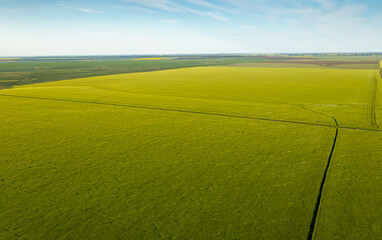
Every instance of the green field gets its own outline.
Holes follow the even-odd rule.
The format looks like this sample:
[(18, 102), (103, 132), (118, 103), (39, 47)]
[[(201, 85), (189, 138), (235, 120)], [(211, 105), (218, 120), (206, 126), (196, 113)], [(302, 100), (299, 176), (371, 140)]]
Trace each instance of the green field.
[(340, 132), (337, 148), (334, 154), (331, 167), (325, 188), (322, 204), (316, 231), (316, 239), (379, 239), (382, 234), (381, 227), (382, 223), (380, 207), (382, 203), (381, 167), (382, 151), (381, 145), (382, 137), (381, 133), (374, 133), (344, 130)]
[[(55, 98), (68, 100), (97, 102), (166, 108), (197, 111), (255, 117), (269, 118), (334, 125), (331, 116), (335, 117), (342, 127), (369, 128), (374, 128), (370, 118), (374, 81), (378, 74), (378, 70), (309, 69), (259, 68), (203, 67), (164, 71), (104, 76), (22, 86), (3, 91), (4, 94), (42, 98)], [(380, 124), (380, 120), (376, 118), (376, 124)]]
[[(133, 57), (99, 57), (47, 58), (23, 58), (14, 60), (12, 57), (10, 61), (0, 60), (0, 89), (14, 86), (44, 82), (93, 76), (98, 76), (123, 73), (140, 72), (155, 71), (159, 70), (183, 68), (188, 67), (205, 66), (224, 65), (233, 63), (262, 62), (268, 60), (259, 57), (239, 56), (229, 56), (225, 57), (217, 56), (211, 57), (186, 57), (188, 58), (172, 57), (171, 59), (151, 60), (140, 61)], [(1, 80), (17, 80), (17, 83), (3, 82)]]
[[(169, 70), (131, 73), (79, 78), (59, 81), (65, 74), (46, 79), (40, 83), (16, 86), (0, 91), (1, 123), (0, 165), (0, 239), (323, 239), (378, 239), (381, 235), (381, 172), (379, 168), (382, 159), (381, 132), (382, 99), (380, 70), (375, 65), (360, 68), (348, 69), (341, 67), (309, 67), (305, 64), (290, 63), (287, 67), (273, 66), (269, 67), (249, 66), (256, 63), (247, 63), (224, 59), (227, 66), (169, 67), (175, 60), (135, 61), (152, 68), (151, 62), (163, 63), (163, 68), (182, 68)], [(32, 62), (12, 62), (15, 68), (33, 66)], [(2, 68), (4, 73), (11, 65)]]

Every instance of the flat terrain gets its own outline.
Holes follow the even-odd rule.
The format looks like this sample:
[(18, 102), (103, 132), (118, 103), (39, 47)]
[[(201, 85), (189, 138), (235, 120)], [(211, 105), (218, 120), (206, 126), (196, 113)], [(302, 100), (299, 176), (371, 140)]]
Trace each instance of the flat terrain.
[[(331, 116), (336, 117), (341, 127), (368, 128), (374, 129), (370, 111), (373, 98), (374, 79), (379, 78), (377, 70), (310, 69), (258, 68), (202, 67), (175, 70), (105, 76), (53, 82), (42, 84), (27, 85), (7, 90), (1, 93), (19, 96), (98, 102), (167, 108), (183, 110), (193, 110), (211, 113), (232, 114), (243, 116), (270, 118), (285, 120), (335, 125)], [(380, 123), (380, 119), (375, 119), (376, 124)]]
[[(221, 57), (223, 56), (182, 58), (180, 57), (157, 58), (149, 57), (145, 58), (137, 57), (101, 57), (89, 57), (31, 58), (0, 58), (0, 89), (4, 88), (8, 88), (13, 86), (53, 81), (93, 76), (99, 76), (123, 73), (142, 72), (191, 67), (204, 66), (225, 65), (235, 63), (257, 62), (268, 61), (268, 59), (250, 56), (233, 56)], [(13, 82), (8, 81), (13, 79)]]
[[(263, 61), (277, 61), (273, 67), (248, 66), (256, 63), (229, 63), (225, 66), (207, 66), (148, 72), (89, 77), (17, 86), (0, 91), (1, 123), (0, 142), (0, 233), (0, 238), (11, 239), (378, 239), (381, 234), (381, 172), (378, 168), (382, 159), (381, 79), (378, 62), (351, 63), (352, 69), (345, 69), (334, 63), (331, 68), (320, 66), (317, 59), (299, 59), (310, 64), (294, 63), (295, 59), (282, 58), (290, 63), (279, 63), (281, 59), (263, 58)], [(149, 59), (136, 62), (185, 61), (191, 60)], [(362, 64), (369, 65), (364, 68), (353, 67)], [(287, 68), (275, 65), (290, 64)]]
[(365, 132), (344, 130), (340, 132), (337, 148), (334, 154), (324, 193), (322, 204), (316, 231), (315, 239), (378, 239), (382, 236), (382, 232), (380, 227), (382, 223), (380, 207), (382, 203), (381, 170), (382, 149), (381, 146), (382, 137), (381, 133), (373, 133)]
[[(224, 117), (113, 106), (83, 103), (76, 103), (22, 98), (15, 101), (9, 97), (0, 97), (3, 103), (2, 108), (7, 110), (7, 116), (1, 118), (1, 122), (8, 121), (7, 127), (3, 129), (2, 136), (10, 140), (1, 146), (2, 166), (2, 201), (1, 227), (30, 239), (132, 238), (140, 235), (142, 239), (171, 238), (180, 239), (185, 238), (196, 239), (205, 238), (228, 239), (232, 238), (247, 239), (253, 236), (272, 239), (282, 235), (302, 240), (307, 236), (320, 180), (331, 146), (334, 129), (283, 123), (271, 123)], [(28, 121), (23, 120), (22, 115), (28, 115)]]
[(341, 61), (341, 60), (336, 61), (330, 60), (318, 60), (312, 59), (314, 60), (292, 60), (282, 61), (270, 60), (262, 62), (237, 63), (236, 63), (229, 66), (236, 67), (252, 67), (265, 68), (263, 67), (272, 68), (317, 68), (352, 69), (379, 69), (379, 60), (368, 61), (352, 60)]

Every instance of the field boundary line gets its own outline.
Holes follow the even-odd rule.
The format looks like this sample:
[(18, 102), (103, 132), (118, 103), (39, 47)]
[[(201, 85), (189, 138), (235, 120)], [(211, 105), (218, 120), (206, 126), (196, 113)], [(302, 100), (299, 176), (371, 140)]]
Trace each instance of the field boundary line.
[(28, 240), (28, 239), (18, 234), (11, 231), (0, 226), (0, 229), (13, 235), (19, 238), (26, 240)]
[(152, 106), (136, 105), (109, 103), (89, 101), (77, 100), (63, 99), (49, 98), (28, 96), (24, 96), (4, 94), (0, 94), (0, 96), (22, 98), (57, 101), (66, 102), (79, 103), (100, 105), (111, 106), (124, 107), (140, 109), (152, 110), (173, 112), (177, 112), (191, 114), (207, 115), (212, 116), (225, 117), (242, 119), (246, 119), (264, 121), (285, 123), (305, 125), (322, 127), (343, 129), (365, 131), (382, 132), (382, 130), (376, 129), (371, 129), (354, 127), (340, 126), (325, 124), (306, 122), (296, 121), (290, 120), (276, 119), (257, 117), (234, 115), (221, 113), (203, 112), (191, 110), (177, 109), (165, 108)]
[[(378, 129), (379, 128), (377, 123), (376, 108), (377, 95), (378, 87), (378, 75), (379, 74), (375, 73), (372, 81), (371, 94), (371, 98), (368, 110), (368, 118), (372, 127), (376, 129)], [(380, 74), (382, 74), (382, 70), (380, 70)]]
[(322, 180), (321, 181), (319, 190), (315, 206), (313, 213), (313, 216), (310, 225), (307, 240), (312, 240), (315, 232), (316, 224), (320, 210), (321, 203), (322, 203), (324, 187), (326, 182), (327, 177), (331, 161), (335, 148), (337, 141), (340, 127), (338, 122), (336, 118), (330, 115), (316, 111), (310, 109), (304, 106), (300, 105), (297, 105), (304, 109), (315, 113), (321, 115), (331, 118), (334, 122), (336, 126), (336, 129), (334, 138), (332, 146), (325, 169)]
[(111, 89), (99, 87), (94, 87), (97, 89), (116, 92), (115, 94), (108, 94), (95, 99), (94, 102), (99, 102), (97, 101), (105, 97), (113, 96), (119, 94), (135, 95), (142, 96), (168, 97), (173, 98), (189, 99), (208, 100), (215, 100), (224, 102), (245, 103), (257, 104), (260, 103), (265, 103), (277, 105), (285, 105), (303, 109), (305, 111), (328, 117), (332, 119), (333, 119), (333, 117), (329, 115), (309, 109), (309, 108), (301, 104), (295, 103), (278, 102), (272, 101), (249, 100), (237, 99), (222, 98), (202, 97), (178, 96), (163, 94), (152, 94), (134, 93), (126, 91), (118, 90), (116, 91)]
[(314, 236), (315, 231), (318, 217), (320, 211), (320, 207), (323, 200), (323, 193), (328, 173), (330, 165), (334, 152), (337, 142), (339, 131), (339, 127), (337, 119), (331, 116), (333, 118), (337, 125), (333, 142), (331, 150), (328, 159), (323, 176), (320, 186), (315, 206), (313, 214), (312, 221), (311, 221), (308, 235), (307, 240), (312, 240)]
[(309, 111), (317, 114), (331, 118), (335, 123), (335, 127), (338, 128), (340, 127), (338, 122), (336, 118), (330, 115), (316, 111), (309, 109), (309, 108), (302, 105), (295, 104), (297, 105), (295, 106), (299, 106), (301, 108), (306, 109), (304, 110)]
[(11, 95), (5, 94), (0, 94), (0, 96), (36, 99), (47, 100), (78, 103), (93, 104), (100, 105), (113, 106), (133, 108), (142, 109), (153, 110), (173, 112), (179, 112), (184, 113), (195, 114), (215, 116), (235, 118), (256, 120), (278, 122), (295, 124), (308, 125), (327, 127), (336, 128), (336, 126), (334, 125), (315, 123), (296, 121), (291, 120), (275, 119), (256, 117), (237, 115), (220, 113), (206, 112), (197, 111), (191, 110), (179, 109), (165, 108), (152, 106), (138, 105), (121, 104), (115, 103), (108, 103), (92, 101), (74, 100), (65, 99), (49, 98), (40, 97), (26, 96)]

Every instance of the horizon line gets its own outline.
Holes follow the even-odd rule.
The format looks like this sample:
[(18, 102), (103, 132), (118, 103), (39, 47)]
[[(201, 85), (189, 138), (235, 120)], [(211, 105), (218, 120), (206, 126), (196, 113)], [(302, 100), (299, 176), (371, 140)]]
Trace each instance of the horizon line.
[(239, 55), (237, 56), (244, 55), (290, 55), (294, 54), (299, 55), (309, 55), (316, 54), (320, 55), (327, 54), (369, 54), (382, 55), (382, 51), (356, 51), (352, 52), (350, 51), (348, 52), (278, 52), (256, 53), (242, 52), (236, 53), (232, 52), (210, 53), (183, 53), (169, 54), (165, 53), (161, 54), (68, 54), (46, 55), (16, 55), (0, 56), (0, 58), (38, 58), (55, 57), (59, 58), (68, 57), (124, 57), (145, 56), (196, 56), (205, 55), (209, 56), (220, 55), (225, 55), (232, 56)]

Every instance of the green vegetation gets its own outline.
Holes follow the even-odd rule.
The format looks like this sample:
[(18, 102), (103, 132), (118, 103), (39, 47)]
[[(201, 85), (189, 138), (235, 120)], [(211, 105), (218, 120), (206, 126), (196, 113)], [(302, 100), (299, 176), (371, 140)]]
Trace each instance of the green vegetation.
[[(376, 66), (366, 69), (342, 69), (338, 67), (304, 67), (311, 64), (288, 63), (297, 67), (242, 67), (213, 66), (91, 77), (18, 86), (0, 91), (1, 123), (0, 142), (0, 226), (0, 238), (9, 239), (284, 239), (357, 239), (376, 239), (381, 235), (380, 226), (381, 183), (378, 165), (382, 156), (381, 139), (382, 91), (380, 73)], [(134, 61), (117, 59), (122, 65), (128, 63), (131, 71), (145, 71), (156, 67), (177, 68), (188, 62), (214, 61), (232, 66), (232, 61), (255, 61), (251, 59), (222, 58), (218, 60), (205, 59), (157, 60)], [(66, 61), (57, 78), (61, 78), (80, 62)], [(27, 68), (36, 62), (6, 62)], [(39, 62), (57, 68), (57, 62)], [(263, 57), (262, 61), (272, 61)], [(64, 69), (65, 64), (72, 66)]]
[(382, 149), (381, 145), (382, 137), (382, 133), (376, 133), (342, 130), (339, 136), (338, 145), (334, 155), (324, 192), (324, 196), (314, 239), (379, 239), (382, 234), (381, 228), (382, 222), (381, 216), (382, 212), (380, 207), (382, 203), (381, 171), (380, 170), (382, 155)]
[(334, 125), (333, 121), (330, 116), (336, 117), (341, 127), (373, 128), (370, 118), (370, 106), (372, 102), (373, 77), (378, 75), (376, 70), (307, 69), (250, 68), (212, 67), (203, 67), (164, 71), (116, 75), (78, 79), (30, 85), (12, 89), (2, 92), (12, 95), (87, 101), (91, 101), (142, 106), (151, 106), (175, 109), (188, 110), (256, 117), (280, 119), (295, 121)]
[(16, 82), (19, 80), (0, 80), (0, 83), (12, 82)]
[(315, 59), (306, 59), (298, 60), (300, 59), (288, 60), (283, 60), (259, 62), (235, 63), (229, 66), (234, 67), (246, 67), (269, 68), (315, 68), (336, 69), (379, 69), (379, 65), (377, 59), (370, 59), (362, 60), (358, 59), (350, 60), (349, 59), (343, 60), (336, 60), (336, 61), (325, 59), (313, 58)]
[[(332, 143), (333, 129), (282, 123), (272, 123), (216, 116), (131, 108), (96, 104), (76, 103), (23, 98), (1, 97), (2, 109), (8, 113), (1, 116), (1, 122), (7, 124), (2, 131), (2, 137), (10, 140), (1, 143), (2, 166), (1, 171), (2, 190), (1, 201), (3, 209), (0, 225), (29, 239), (72, 239), (95, 238), (127, 239), (134, 238), (150, 239), (159, 236), (166, 239), (172, 238), (247, 239), (251, 237), (274, 239), (281, 235), (290, 236), (294, 239), (304, 239), (308, 233), (316, 194), (324, 166)], [(29, 223), (24, 225), (26, 215)], [(28, 122), (23, 117), (28, 115)]]
[(0, 62), (0, 80), (18, 80), (17, 83), (9, 83), (0, 82), (0, 88), (11, 87), (11, 86), (28, 84), (69, 79), (84, 77), (136, 72), (141, 72), (190, 67), (218, 65), (224, 65), (234, 63), (251, 62), (266, 61), (266, 59), (251, 57), (245, 57), (233, 56), (224, 58), (220, 57), (208, 58), (187, 58), (137, 61), (132, 58), (120, 58), (116, 57), (112, 58), (100, 57), (64, 58), (31, 58)]

